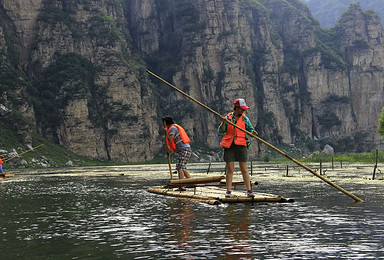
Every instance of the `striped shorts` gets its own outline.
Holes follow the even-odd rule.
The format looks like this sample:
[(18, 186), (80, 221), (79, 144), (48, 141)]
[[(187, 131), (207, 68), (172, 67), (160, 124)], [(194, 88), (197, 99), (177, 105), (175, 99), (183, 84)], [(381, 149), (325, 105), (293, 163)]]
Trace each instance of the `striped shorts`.
[(186, 166), (188, 162), (189, 158), (190, 158), (192, 153), (191, 148), (188, 147), (181, 150), (176, 153), (178, 158), (176, 165), (176, 170), (186, 170)]

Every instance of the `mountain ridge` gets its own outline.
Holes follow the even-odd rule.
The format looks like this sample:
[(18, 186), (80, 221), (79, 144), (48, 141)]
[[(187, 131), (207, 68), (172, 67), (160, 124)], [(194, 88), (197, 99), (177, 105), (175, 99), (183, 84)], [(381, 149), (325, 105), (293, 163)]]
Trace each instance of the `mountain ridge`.
[[(30, 0), (27, 6), (10, 4), (15, 2), (3, 0), (0, 10), (1, 26), (0, 37), (2, 76), (0, 104), (4, 106), (0, 113), (23, 142), (30, 145), (34, 132), (76, 153), (91, 159), (130, 162), (151, 161), (162, 148), (161, 116), (172, 115), (178, 123), (184, 126), (194, 142), (203, 144), (213, 151), (220, 151), (220, 137), (217, 132), (218, 118), (150, 77), (144, 70), (149, 69), (216, 111), (224, 114), (231, 110), (233, 99), (244, 97), (251, 108), (248, 115), (262, 137), (273, 144), (293, 144), (304, 141), (317, 143), (312, 149), (319, 149), (328, 142), (339, 151), (365, 151), (381, 143), (381, 139), (376, 131), (384, 94), (383, 85), (384, 73), (383, 29), (375, 13), (363, 12), (359, 6), (351, 6), (332, 31), (322, 29), (304, 4), (295, 0), (220, 0), (216, 1), (128, 0), (99, 2), (91, 0), (52, 1)], [(250, 147), (250, 153), (254, 157), (263, 155), (267, 150), (263, 145), (256, 143)]]

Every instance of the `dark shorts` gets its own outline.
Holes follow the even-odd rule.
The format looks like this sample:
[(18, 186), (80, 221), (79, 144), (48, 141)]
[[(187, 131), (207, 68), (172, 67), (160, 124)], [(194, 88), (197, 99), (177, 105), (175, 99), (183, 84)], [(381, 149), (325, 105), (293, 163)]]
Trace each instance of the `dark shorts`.
[(191, 149), (192, 148), (187, 147), (189, 148), (185, 148), (178, 152), (177, 153), (178, 161), (177, 159), (176, 168), (178, 170), (186, 170), (186, 166), (190, 157), (192, 152)]
[(227, 162), (232, 162), (236, 161), (241, 162), (246, 162), (248, 158), (248, 151), (247, 146), (235, 145), (233, 142), (232, 145), (231, 144), (230, 148), (224, 148), (224, 161)]

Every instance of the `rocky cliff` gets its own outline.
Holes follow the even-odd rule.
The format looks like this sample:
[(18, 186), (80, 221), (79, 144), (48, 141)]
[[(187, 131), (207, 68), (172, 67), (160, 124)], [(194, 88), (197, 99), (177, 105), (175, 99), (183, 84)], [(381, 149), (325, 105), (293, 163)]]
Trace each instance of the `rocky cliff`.
[[(12, 73), (2, 73), (2, 78), (14, 78), (10, 84), (0, 83), (2, 111), (11, 111), (28, 119), (12, 121), (24, 122), (20, 136), (27, 143), (31, 142), (31, 133), (34, 129), (41, 135), (79, 154), (95, 159), (131, 162), (151, 160), (162, 146), (161, 129), (161, 115), (169, 115), (186, 128), (194, 143), (202, 143), (213, 150), (219, 148), (220, 137), (217, 133), (218, 118), (214, 115), (163, 84), (149, 78), (144, 69), (148, 68), (203, 103), (222, 114), (231, 111), (234, 98), (243, 97), (251, 108), (247, 113), (262, 137), (273, 144), (292, 143), (311, 140), (325, 140), (339, 147), (339, 151), (371, 149), (381, 141), (376, 131), (381, 108), (384, 104), (384, 56), (383, 33), (379, 18), (371, 11), (363, 12), (359, 5), (353, 5), (334, 28), (324, 31), (312, 17), (309, 9), (297, 0), (112, 0), (106, 1), (84, 0), (31, 0), (25, 1), (1, 0), (0, 11), (1, 26), (0, 41), (2, 52), (1, 66)], [(257, 155), (266, 149), (260, 145), (251, 145), (251, 154)]]

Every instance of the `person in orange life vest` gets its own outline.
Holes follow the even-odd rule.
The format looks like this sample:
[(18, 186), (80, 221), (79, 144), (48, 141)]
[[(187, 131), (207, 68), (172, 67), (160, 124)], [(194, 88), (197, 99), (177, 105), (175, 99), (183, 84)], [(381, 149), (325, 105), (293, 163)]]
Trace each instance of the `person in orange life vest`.
[[(189, 173), (186, 168), (187, 164), (192, 152), (190, 145), (190, 139), (183, 128), (175, 123), (171, 117), (166, 117), (162, 119), (164, 120), (166, 126), (164, 128), (167, 134), (167, 144), (169, 149), (176, 153), (177, 157), (176, 170), (177, 170), (179, 179), (189, 178), (191, 177)], [(185, 190), (185, 188), (181, 188), (181, 190)]]
[(227, 191), (225, 195), (227, 197), (232, 197), (231, 191), (234, 168), (234, 162), (238, 160), (240, 169), (242, 174), (245, 186), (247, 190), (247, 195), (250, 197), (255, 197), (251, 189), (250, 179), (247, 166), (248, 153), (247, 152), (247, 146), (246, 133), (235, 127), (227, 122), (226, 119), (240, 127), (250, 132), (255, 135), (258, 134), (253, 127), (248, 117), (244, 113), (245, 110), (249, 109), (244, 99), (239, 98), (234, 101), (234, 107), (233, 112), (221, 117), (222, 121), (218, 129), (219, 133), (225, 134), (219, 146), (224, 147), (224, 160), (226, 163), (226, 185)]
[(3, 162), (2, 159), (4, 158), (1, 154), (0, 156), (0, 176), (5, 177), (5, 173), (4, 175), (2, 167)]

